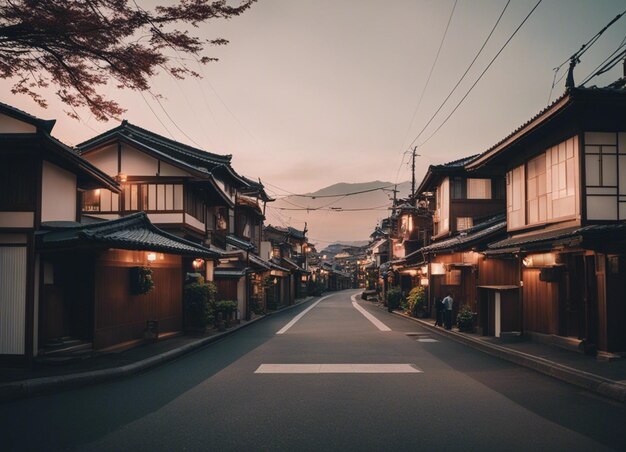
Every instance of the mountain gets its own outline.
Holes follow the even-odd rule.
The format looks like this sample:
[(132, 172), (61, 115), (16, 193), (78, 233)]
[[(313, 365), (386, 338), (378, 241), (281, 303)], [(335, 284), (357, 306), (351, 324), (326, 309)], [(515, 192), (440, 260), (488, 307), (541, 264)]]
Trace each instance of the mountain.
[[(356, 241), (366, 241), (378, 222), (389, 215), (394, 183), (376, 180), (362, 183), (350, 183), (340, 182), (301, 196), (294, 195), (282, 198), (267, 205), (267, 222), (279, 225), (283, 223), (299, 228), (303, 227), (306, 221), (310, 240), (317, 245), (318, 250), (334, 243), (351, 244)], [(397, 184), (398, 197), (406, 197), (410, 192), (410, 181)], [(365, 192), (347, 196), (336, 196), (356, 192)]]

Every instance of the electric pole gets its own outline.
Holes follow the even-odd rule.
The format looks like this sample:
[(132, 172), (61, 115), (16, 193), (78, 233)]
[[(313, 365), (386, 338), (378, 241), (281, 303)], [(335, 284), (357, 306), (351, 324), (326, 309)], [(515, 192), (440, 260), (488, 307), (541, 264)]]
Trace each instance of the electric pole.
[(416, 152), (417, 146), (414, 146), (412, 153), (412, 182), (411, 199), (414, 199), (416, 187), (415, 186), (415, 166), (416, 156), (420, 156)]

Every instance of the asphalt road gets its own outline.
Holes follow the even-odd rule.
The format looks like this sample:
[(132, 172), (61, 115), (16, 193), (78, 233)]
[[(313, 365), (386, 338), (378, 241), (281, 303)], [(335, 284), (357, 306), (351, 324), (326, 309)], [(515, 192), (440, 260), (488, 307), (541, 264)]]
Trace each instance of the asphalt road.
[[(343, 291), (324, 299), (281, 334), (275, 334), (313, 303), (272, 316), (199, 351), (150, 372), (119, 381), (0, 405), (0, 450), (105, 450), (168, 450), (438, 450), (626, 450), (626, 407), (537, 373), (494, 358), (424, 330), (414, 322), (388, 314), (366, 301), (359, 304), (391, 330), (383, 332), (354, 307), (350, 298), (357, 291)], [(263, 364), (411, 364), (412, 373), (359, 373), (322, 373), (355, 368), (347, 366), (313, 366), (315, 373), (254, 373)], [(366, 367), (375, 372), (376, 366)]]

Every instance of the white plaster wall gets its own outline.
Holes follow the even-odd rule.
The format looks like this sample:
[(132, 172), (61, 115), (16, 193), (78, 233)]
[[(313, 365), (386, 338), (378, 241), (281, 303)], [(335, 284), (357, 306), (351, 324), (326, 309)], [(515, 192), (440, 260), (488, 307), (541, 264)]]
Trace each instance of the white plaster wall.
[(118, 158), (117, 145), (112, 145), (101, 150), (89, 153), (83, 156), (85, 159), (110, 176), (116, 176), (118, 173)]
[(72, 221), (76, 221), (76, 211), (77, 195), (76, 176), (73, 174), (58, 167), (50, 162), (43, 161), (42, 184), (42, 201), (41, 221), (57, 221), (61, 220)]
[(34, 225), (34, 212), (0, 212), (0, 228), (32, 228)]
[(160, 169), (160, 176), (187, 176), (190, 174), (185, 171), (178, 168), (162, 161), (161, 160)]
[(205, 231), (205, 227), (204, 223), (198, 220), (194, 217), (188, 214), (187, 214), (183, 217), (185, 217), (185, 223), (189, 225), (202, 231)]
[(260, 246), (260, 252), (259, 256), (263, 259), (265, 260), (269, 260), (272, 256), (272, 246), (271, 242), (267, 241), (261, 241)]
[(32, 125), (22, 121), (18, 120), (6, 115), (0, 114), (0, 133), (36, 133), (36, 127)]
[(123, 144), (122, 149), (122, 154), (121, 163), (122, 173), (134, 176), (156, 176), (158, 171), (158, 160), (132, 147)]
[(182, 224), (183, 220), (183, 213), (172, 213), (170, 214), (148, 214), (150, 221), (154, 223), (171, 223)]

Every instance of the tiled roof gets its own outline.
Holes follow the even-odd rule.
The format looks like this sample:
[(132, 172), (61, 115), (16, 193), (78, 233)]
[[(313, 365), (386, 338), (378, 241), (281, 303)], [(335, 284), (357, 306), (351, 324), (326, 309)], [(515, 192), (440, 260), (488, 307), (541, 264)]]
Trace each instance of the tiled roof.
[(470, 166), (468, 167), (476, 166), (491, 154), (495, 155), (497, 150), (523, 131), (531, 126), (544, 116), (557, 113), (569, 105), (578, 97), (589, 94), (590, 95), (610, 96), (615, 95), (626, 96), (626, 90), (620, 84), (616, 83), (605, 87), (578, 87), (566, 90), (563, 94), (546, 107), (533, 116), (515, 129), (509, 134), (471, 161), (465, 164)]
[(116, 248), (134, 250), (153, 251), (195, 257), (218, 258), (219, 253), (161, 230), (152, 224), (145, 213), (140, 212), (122, 218), (83, 225), (77, 224), (70, 226), (53, 222), (42, 224), (42, 231), (38, 237), (40, 245), (44, 248), (64, 248), (70, 246), (88, 245), (110, 248)]
[(44, 120), (40, 118), (34, 116), (13, 106), (0, 102), (0, 112), (19, 120), (21, 120), (37, 127), (48, 133), (51, 132), (57, 120)]
[(506, 220), (505, 215), (498, 215), (474, 226), (451, 238), (438, 241), (409, 254), (404, 258), (407, 260), (419, 254), (429, 254), (435, 252), (449, 252), (467, 249), (496, 234), (506, 231)]
[(235, 236), (229, 233), (226, 237), (226, 242), (231, 245), (235, 247), (245, 251), (249, 251), (255, 249), (255, 245), (250, 242)]
[(600, 240), (605, 241), (619, 239), (626, 240), (626, 223), (614, 223), (612, 224), (597, 224), (580, 227), (573, 227), (542, 232), (534, 234), (513, 237), (489, 244), (488, 249), (492, 251), (508, 249), (527, 250), (548, 248), (559, 244), (566, 244), (567, 242), (585, 240), (595, 241)]
[(79, 144), (76, 147), (81, 150), (91, 147), (95, 144), (103, 142), (118, 134), (136, 139), (136, 140), (154, 148), (169, 153), (173, 153), (183, 158), (193, 158), (211, 164), (228, 164), (231, 160), (233, 155), (222, 155), (216, 154), (175, 141), (128, 122), (125, 119), (119, 126)]
[(453, 161), (438, 165), (430, 165), (434, 169), (445, 169), (462, 168), (480, 155), (481, 154), (475, 154), (470, 156), (461, 158)]
[(302, 240), (306, 239), (306, 235), (305, 235), (304, 231), (299, 230), (292, 227), (282, 227), (276, 226), (268, 225), (264, 227), (264, 229), (271, 232), (273, 231), (285, 234), (287, 236)]
[(240, 278), (246, 275), (246, 269), (232, 268), (216, 268), (213, 274), (215, 278)]

